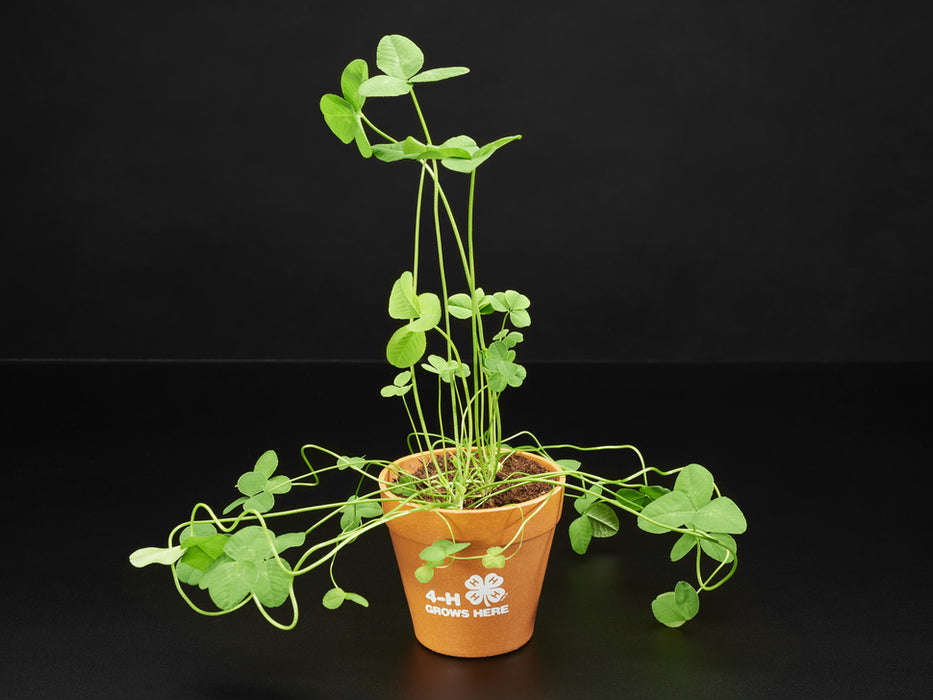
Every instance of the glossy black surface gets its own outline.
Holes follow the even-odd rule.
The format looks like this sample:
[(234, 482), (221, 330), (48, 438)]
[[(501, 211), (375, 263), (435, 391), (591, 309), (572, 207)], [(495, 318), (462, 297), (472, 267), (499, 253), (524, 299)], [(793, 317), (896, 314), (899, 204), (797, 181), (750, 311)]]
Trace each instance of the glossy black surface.
[[(325, 572), (299, 581), (303, 615), (296, 631), (278, 633), (249, 609), (218, 620), (198, 617), (176, 596), (165, 568), (132, 569), (126, 557), (136, 546), (157, 545), (198, 499), (222, 506), (234, 498), (233, 481), (268, 447), (279, 451), (283, 472), (300, 472), (299, 446), (318, 441), (341, 453), (395, 458), (404, 452), (405, 417), (399, 406), (377, 395), (393, 372), (379, 365), (268, 363), (2, 363), (1, 368), (5, 512), (0, 696), (7, 698), (118, 698), (717, 697), (924, 697), (933, 670), (925, 641), (929, 628), (928, 498), (930, 365), (532, 365), (525, 388), (506, 396), (507, 429), (532, 428), (544, 442), (633, 443), (658, 467), (697, 461), (714, 470), (724, 491), (743, 506), (751, 527), (740, 540), (741, 568), (722, 590), (703, 596), (700, 616), (680, 631), (661, 628), (651, 619), (650, 600), (689, 572), (666, 561), (670, 541), (641, 532), (630, 520), (616, 539), (600, 541), (585, 559), (571, 553), (563, 527), (555, 539), (534, 638), (526, 647), (505, 657), (472, 661), (448, 659), (426, 651), (414, 641), (387, 534), (379, 531), (338, 562), (339, 581), (369, 597), (371, 608), (326, 611), (316, 603), (329, 585)], [(607, 474), (617, 466), (611, 458), (589, 459), (587, 467)]]

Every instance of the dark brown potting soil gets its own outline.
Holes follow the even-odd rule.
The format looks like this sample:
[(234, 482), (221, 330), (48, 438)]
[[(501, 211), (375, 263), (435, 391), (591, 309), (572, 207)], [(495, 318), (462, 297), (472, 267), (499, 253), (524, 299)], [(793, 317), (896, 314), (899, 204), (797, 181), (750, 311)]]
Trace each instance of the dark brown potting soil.
[[(511, 454), (500, 467), (495, 479), (491, 495), (484, 499), (479, 498), (464, 502), (464, 508), (493, 508), (525, 502), (546, 494), (554, 487), (550, 483), (538, 481), (514, 484), (510, 486), (510, 482), (515, 482), (526, 476), (544, 474), (548, 471), (533, 460), (518, 454)], [(437, 475), (438, 471), (433, 460), (422, 459), (423, 465), (410, 474), (418, 481)], [(441, 468), (449, 473), (455, 471), (455, 464), (452, 455), (443, 455), (438, 457), (437, 461)], [(430, 498), (426, 488), (420, 495)]]

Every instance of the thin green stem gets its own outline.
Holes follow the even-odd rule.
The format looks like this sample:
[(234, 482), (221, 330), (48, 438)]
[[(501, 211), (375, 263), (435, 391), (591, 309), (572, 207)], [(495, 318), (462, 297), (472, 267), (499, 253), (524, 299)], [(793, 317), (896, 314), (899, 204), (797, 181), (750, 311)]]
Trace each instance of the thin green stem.
[(417, 381), (415, 371), (413, 364), (410, 368), (411, 373), (412, 391), (411, 390), (415, 405), (416, 414), (420, 423), (423, 434), (427, 437), (429, 433), (420, 401)]
[(412, 87), (410, 94), (412, 98), (416, 112), (424, 132), (427, 145), (432, 145), (431, 137), (425, 120), (419, 103), (415, 94), (414, 88)]
[(422, 205), (424, 184), (425, 172), (425, 167), (422, 167), (419, 178), (418, 191), (416, 203), (416, 211), (414, 231), (413, 264), (412, 272), (413, 282), (413, 288), (417, 291), (417, 286), (419, 263), (420, 235), (420, 228)]
[[(439, 179), (437, 175), (437, 162), (432, 160), (432, 168), (434, 184), (433, 197), (433, 210), (436, 239), (436, 248), (438, 261), (443, 311), (444, 326), (447, 340), (447, 360), (451, 360), (451, 342), (450, 317), (448, 300), (449, 296), (447, 283), (439, 207), (441, 188)], [(454, 443), (459, 445), (459, 429), (456, 412), (456, 401), (452, 392), (450, 399), (452, 415), (452, 426)]]
[(393, 143), (397, 143), (397, 140), (382, 131), (373, 124), (366, 116), (366, 115), (360, 112), (360, 116), (363, 121), (376, 133), (380, 136), (388, 141)]

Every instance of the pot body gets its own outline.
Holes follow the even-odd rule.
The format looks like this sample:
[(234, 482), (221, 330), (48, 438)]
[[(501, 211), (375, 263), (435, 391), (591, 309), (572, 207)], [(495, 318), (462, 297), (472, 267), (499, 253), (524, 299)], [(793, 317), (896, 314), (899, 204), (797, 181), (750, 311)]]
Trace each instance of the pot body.
[[(554, 531), (561, 516), (564, 480), (561, 476), (550, 493), (527, 502), (497, 508), (414, 512), (389, 521), (388, 525), (411, 615), (416, 639), (429, 649), (446, 655), (462, 657), (487, 657), (510, 652), (525, 644), (532, 636), (537, 608)], [(522, 535), (505, 552), (507, 560), (504, 568), (486, 570), (480, 559), (456, 560), (444, 568), (436, 568), (431, 582), (421, 583), (415, 577), (415, 570), (423, 564), (419, 553), (441, 538), (471, 544), (457, 556), (483, 556), (489, 547), (506, 545), (524, 524)], [(412, 511), (414, 506), (400, 502), (389, 490), (393, 476), (387, 468), (380, 474), (380, 481), (387, 487), (383, 492), (383, 510), (388, 514), (399, 508)], [(421, 459), (431, 453), (425, 452), (394, 461), (398, 469), (412, 472), (421, 466)], [(545, 458), (529, 453), (520, 453), (550, 471), (560, 471), (559, 467)]]

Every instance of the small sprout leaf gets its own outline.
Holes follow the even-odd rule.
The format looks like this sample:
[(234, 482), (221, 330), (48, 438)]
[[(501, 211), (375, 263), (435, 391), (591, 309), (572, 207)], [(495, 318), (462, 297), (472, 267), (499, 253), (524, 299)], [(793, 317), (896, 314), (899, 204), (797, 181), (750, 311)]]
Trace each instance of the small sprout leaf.
[(345, 592), (338, 586), (327, 591), (323, 597), (322, 602), (325, 608), (333, 610), (339, 608), (347, 597)]
[(336, 465), (339, 470), (344, 470), (348, 468), (358, 469), (366, 465), (366, 459), (362, 457), (357, 457), (339, 456), (336, 461)]
[(652, 611), (656, 619), (663, 624), (668, 627), (674, 628), (682, 626), (686, 620), (677, 608), (673, 592), (666, 592), (656, 597), (651, 604)]
[(361, 502), (353, 502), (345, 506), (341, 515), (340, 524), (342, 531), (347, 531), (359, 527), (363, 519), (377, 517), (382, 515), (382, 508), (380, 504), (372, 501), (365, 501)]
[(498, 546), (488, 547), (486, 554), (483, 556), (482, 561), (483, 566), (488, 569), (495, 568), (504, 568), (506, 561), (503, 548)]
[(432, 580), (434, 573), (434, 567), (430, 565), (426, 564), (417, 568), (414, 574), (416, 579), (421, 583), (427, 583)]
[(448, 557), (470, 546), (470, 543), (466, 542), (454, 543), (449, 540), (438, 540), (422, 550), (419, 557), (424, 561), (428, 563), (438, 564), (443, 562)]
[(652, 610), (657, 620), (668, 627), (674, 628), (682, 626), (686, 621), (693, 618), (699, 610), (699, 599), (697, 593), (690, 584), (681, 580), (676, 586), (674, 591), (661, 594), (651, 603)]
[(363, 607), (369, 607), (369, 603), (367, 599), (361, 595), (354, 593), (346, 592), (346, 599), (351, 602), (355, 603)]

